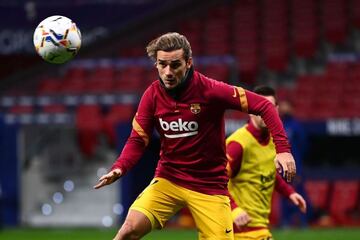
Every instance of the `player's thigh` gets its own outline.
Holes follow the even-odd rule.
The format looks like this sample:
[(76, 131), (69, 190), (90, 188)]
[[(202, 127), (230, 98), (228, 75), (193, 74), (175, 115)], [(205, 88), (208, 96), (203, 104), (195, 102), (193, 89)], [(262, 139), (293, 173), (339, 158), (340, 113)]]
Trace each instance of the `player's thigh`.
[(219, 240), (226, 239), (233, 239), (233, 225), (232, 221), (230, 204), (228, 196), (218, 195), (210, 195), (194, 192), (189, 194), (188, 203), (189, 210), (190, 210), (195, 221), (197, 227), (199, 231), (199, 239), (215, 239)]
[(143, 213), (136, 210), (129, 210), (129, 212), (126, 218), (124, 223), (118, 232), (115, 238), (113, 239), (121, 239), (124, 237), (135, 236), (139, 238), (145, 235), (151, 231), (152, 229), (152, 225), (150, 219), (144, 214)]
[(180, 209), (184, 206), (184, 202), (182, 199), (182, 195), (181, 190), (178, 190), (176, 185), (173, 184), (167, 180), (162, 178), (154, 178), (149, 185), (137, 198), (131, 206), (130, 209), (143, 213), (150, 221), (152, 226), (152, 229), (157, 228), (162, 228), (169, 219)]
[(237, 240), (274, 240), (270, 231), (268, 230), (270, 229), (263, 229), (261, 230), (251, 231), (239, 233), (236, 233), (234, 239)]

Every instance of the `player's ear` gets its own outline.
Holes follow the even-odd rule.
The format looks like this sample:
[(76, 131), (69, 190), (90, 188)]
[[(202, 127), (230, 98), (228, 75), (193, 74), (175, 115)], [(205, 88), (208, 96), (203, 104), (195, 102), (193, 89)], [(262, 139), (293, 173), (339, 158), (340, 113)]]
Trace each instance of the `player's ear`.
[(187, 69), (190, 69), (193, 63), (193, 61), (192, 57), (190, 57), (187, 62), (186, 65)]

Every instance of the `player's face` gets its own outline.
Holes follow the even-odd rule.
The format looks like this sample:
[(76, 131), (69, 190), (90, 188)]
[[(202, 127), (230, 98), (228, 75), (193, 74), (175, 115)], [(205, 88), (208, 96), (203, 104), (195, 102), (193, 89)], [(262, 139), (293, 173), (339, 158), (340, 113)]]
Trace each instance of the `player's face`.
[(187, 62), (185, 61), (183, 49), (179, 49), (168, 52), (160, 50), (157, 53), (156, 68), (158, 69), (159, 75), (162, 81), (167, 89), (172, 89), (180, 84), (185, 75), (187, 70), (191, 67), (192, 63), (191, 57)]
[[(265, 129), (266, 127), (266, 125), (262, 118), (259, 116), (252, 115), (252, 120), (256, 127), (257, 126), (258, 128)], [(276, 101), (274, 97), (272, 96), (262, 96), (271, 102), (275, 107), (276, 105), (276, 109), (278, 112), (278, 109)]]

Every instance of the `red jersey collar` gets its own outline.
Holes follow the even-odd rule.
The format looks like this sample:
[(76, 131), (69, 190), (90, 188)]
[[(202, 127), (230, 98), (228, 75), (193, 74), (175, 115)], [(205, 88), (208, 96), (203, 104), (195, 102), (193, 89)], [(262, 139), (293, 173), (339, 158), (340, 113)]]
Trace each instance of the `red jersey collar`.
[(260, 129), (256, 128), (252, 122), (253, 121), (249, 120), (247, 125), (246, 128), (255, 138), (260, 144), (265, 145), (269, 143), (270, 138), (270, 134), (268, 130)]

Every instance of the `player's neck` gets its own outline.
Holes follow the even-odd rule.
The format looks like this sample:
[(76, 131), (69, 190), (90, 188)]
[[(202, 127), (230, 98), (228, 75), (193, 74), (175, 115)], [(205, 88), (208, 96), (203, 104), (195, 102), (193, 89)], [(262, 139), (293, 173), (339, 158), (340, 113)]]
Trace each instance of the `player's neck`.
[(270, 138), (270, 134), (267, 128), (262, 128), (258, 126), (252, 121), (250, 120), (247, 127), (248, 131), (256, 138), (258, 142), (262, 144), (266, 144), (269, 142)]
[(194, 70), (193, 66), (191, 66), (191, 67), (187, 72), (184, 77), (181, 81), (179, 85), (172, 89), (166, 89), (164, 84), (160, 79), (160, 83), (163, 88), (169, 95), (175, 99), (178, 99), (183, 91), (184, 91), (189, 84), (193, 76)]

